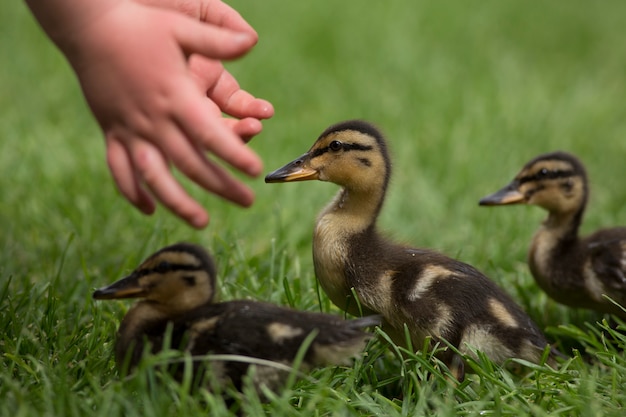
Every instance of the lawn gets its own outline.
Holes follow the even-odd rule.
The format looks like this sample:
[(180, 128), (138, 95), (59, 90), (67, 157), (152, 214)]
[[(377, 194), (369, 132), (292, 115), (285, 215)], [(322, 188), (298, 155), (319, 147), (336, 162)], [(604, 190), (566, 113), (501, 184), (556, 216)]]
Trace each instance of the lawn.
[[(504, 185), (532, 156), (559, 148), (581, 156), (590, 174), (592, 195), (582, 232), (626, 223), (626, 99), (626, 49), (624, 45), (626, 3), (617, 0), (602, 2), (567, 1), (547, 2), (382, 1), (302, 2), (235, 0), (232, 4), (257, 28), (261, 40), (252, 54), (228, 66), (246, 89), (275, 103), (276, 114), (250, 146), (262, 156), (267, 173), (305, 152), (325, 127), (342, 119), (365, 118), (386, 131), (394, 161), (392, 184), (380, 221), (389, 234), (414, 245), (437, 249), (478, 267), (503, 287), (526, 309), (557, 347), (570, 357), (558, 370), (533, 365), (515, 374), (484, 361), (473, 363), (475, 373), (458, 386), (447, 380), (430, 352), (406, 352), (403, 359), (378, 336), (354, 366), (319, 369), (272, 397), (268, 405), (249, 394), (241, 404), (244, 414), (277, 416), (316, 415), (623, 415), (626, 404), (626, 336), (608, 327), (610, 317), (564, 307), (552, 302), (536, 287), (524, 261), (532, 233), (545, 214), (538, 209), (523, 207), (492, 209), (478, 208), (478, 199)], [(212, 251), (219, 264), (221, 299), (251, 298), (313, 311), (340, 313), (317, 288), (311, 261), (311, 233), (315, 216), (337, 189), (328, 183), (264, 184), (262, 178), (248, 181), (258, 196), (251, 209), (235, 208), (184, 183), (211, 212), (211, 224), (203, 231), (193, 231), (162, 208), (152, 217), (143, 217), (118, 195), (105, 165), (103, 140), (66, 62), (43, 35), (21, 2), (8, 2), (0, 13), (0, 232), (0, 416), (113, 416), (228, 415), (223, 399), (203, 391), (190, 395), (185, 387), (158, 375), (153, 364), (163, 358), (149, 358), (133, 379), (121, 379), (114, 366), (112, 348), (119, 319), (129, 306), (128, 302), (93, 302), (91, 291), (123, 276), (148, 254), (165, 245), (183, 240), (198, 242)]]

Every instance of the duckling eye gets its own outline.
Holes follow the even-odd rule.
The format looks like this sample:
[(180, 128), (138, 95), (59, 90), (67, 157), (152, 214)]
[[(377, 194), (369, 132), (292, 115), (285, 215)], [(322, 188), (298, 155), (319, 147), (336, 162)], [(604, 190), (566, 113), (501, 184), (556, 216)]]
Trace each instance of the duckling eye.
[(548, 176), (549, 172), (550, 171), (546, 168), (542, 168), (537, 174), (539, 178), (544, 178)]
[(333, 151), (338, 151), (342, 149), (343, 147), (342, 142), (335, 140), (330, 143), (329, 148)]

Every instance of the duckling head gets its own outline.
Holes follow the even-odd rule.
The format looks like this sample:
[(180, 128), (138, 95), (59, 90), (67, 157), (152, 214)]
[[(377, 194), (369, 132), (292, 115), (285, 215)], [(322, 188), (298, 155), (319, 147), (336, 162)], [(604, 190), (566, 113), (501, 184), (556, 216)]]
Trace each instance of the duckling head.
[(388, 183), (391, 169), (391, 165), (385, 141), (381, 132), (371, 124), (360, 120), (349, 120), (328, 127), (318, 138), (308, 152), (291, 162), (267, 175), (265, 179), (266, 183), (316, 180), (332, 182), (354, 192), (368, 192), (373, 189), (385, 189)]
[(586, 204), (588, 192), (586, 169), (577, 158), (567, 153), (558, 151), (541, 155), (528, 162), (508, 185), (496, 192), (481, 199), (478, 204), (485, 206), (519, 204), (537, 205), (555, 214), (569, 214), (583, 211)]
[(179, 243), (164, 248), (149, 257), (136, 269), (128, 276), (106, 287), (96, 290), (93, 294), (93, 298), (98, 300), (107, 299), (140, 298), (164, 315), (174, 315), (188, 311), (205, 304), (213, 301), (215, 290), (215, 279), (216, 271), (212, 259), (204, 249), (198, 246), (186, 243)]

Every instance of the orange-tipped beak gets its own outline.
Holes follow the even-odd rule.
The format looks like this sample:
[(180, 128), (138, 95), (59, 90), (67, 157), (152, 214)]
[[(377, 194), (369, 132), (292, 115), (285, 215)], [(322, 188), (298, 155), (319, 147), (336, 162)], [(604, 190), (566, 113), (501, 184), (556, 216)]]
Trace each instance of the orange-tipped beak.
[(139, 285), (138, 278), (134, 273), (108, 286), (96, 290), (93, 294), (93, 298), (98, 300), (130, 298), (137, 298), (145, 296), (145, 290)]
[(319, 173), (314, 169), (308, 167), (308, 154), (304, 154), (304, 155), (280, 168), (268, 174), (265, 178), (265, 183), (275, 183), (313, 180), (319, 179)]
[(484, 206), (505, 205), (516, 204), (520, 204), (525, 202), (525, 198), (523, 194), (518, 190), (518, 185), (516, 181), (510, 182), (510, 184), (496, 192), (483, 198), (479, 201), (479, 205)]

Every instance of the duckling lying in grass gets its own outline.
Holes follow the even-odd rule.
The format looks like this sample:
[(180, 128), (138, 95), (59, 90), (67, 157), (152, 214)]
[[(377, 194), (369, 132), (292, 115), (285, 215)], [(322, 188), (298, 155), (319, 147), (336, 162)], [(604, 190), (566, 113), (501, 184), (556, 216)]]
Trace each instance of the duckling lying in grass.
[(554, 152), (540, 155), (528, 162), (509, 184), (500, 190), (480, 200), (480, 205), (486, 206), (520, 204), (538, 205), (548, 211), (548, 216), (533, 237), (528, 256), (530, 270), (538, 285), (555, 301), (573, 307), (592, 309), (605, 313), (612, 313), (626, 319), (626, 312), (604, 297), (608, 296), (621, 305), (626, 307), (626, 226), (600, 230), (582, 239), (578, 233), (583, 217), (589, 193), (587, 175), (583, 164), (573, 155), (563, 152)]
[[(335, 305), (353, 315), (378, 313), (384, 317), (383, 328), (397, 344), (405, 345), (404, 325), (408, 328), (413, 347), (421, 347), (428, 335), (436, 342), (445, 339), (464, 354), (471, 353), (471, 348), (481, 350), (494, 362), (501, 363), (510, 358), (519, 358), (538, 363), (548, 343), (540, 330), (518, 305), (489, 279), (471, 266), (431, 250), (417, 249), (392, 242), (378, 232), (376, 222), (386, 194), (391, 171), (391, 164), (383, 134), (368, 122), (355, 120), (339, 123), (326, 129), (307, 153), (266, 176), (267, 183), (314, 180), (329, 181), (343, 187), (318, 217), (313, 236), (313, 256), (315, 272), (322, 287)], [(440, 357), (458, 379), (463, 379), (464, 365), (459, 355), (449, 349)], [(353, 300), (353, 290), (359, 300)]]
[[(225, 354), (258, 358), (278, 363), (283, 367), (258, 366), (254, 376), (254, 383), (258, 388), (264, 384), (271, 389), (278, 389), (288, 374), (283, 365), (291, 366), (305, 339), (312, 337), (303, 359), (302, 368), (336, 364), (346, 364), (363, 349), (369, 336), (362, 329), (379, 324), (379, 317), (370, 317), (354, 320), (345, 320), (329, 314), (302, 312), (265, 303), (244, 300), (215, 303), (216, 270), (210, 255), (201, 247), (186, 243), (180, 243), (162, 249), (151, 256), (127, 277), (94, 292), (93, 297), (98, 300), (129, 298), (141, 298), (124, 317), (119, 328), (115, 348), (115, 356), (119, 368), (124, 372), (137, 366), (147, 342), (153, 354), (163, 349), (168, 327), (172, 327), (170, 348), (186, 351), (192, 355)], [(236, 389), (241, 390), (243, 377), (248, 373), (249, 362), (226, 361), (212, 363), (211, 370), (220, 382), (233, 384)], [(199, 360), (193, 368), (197, 373), (201, 369)]]

